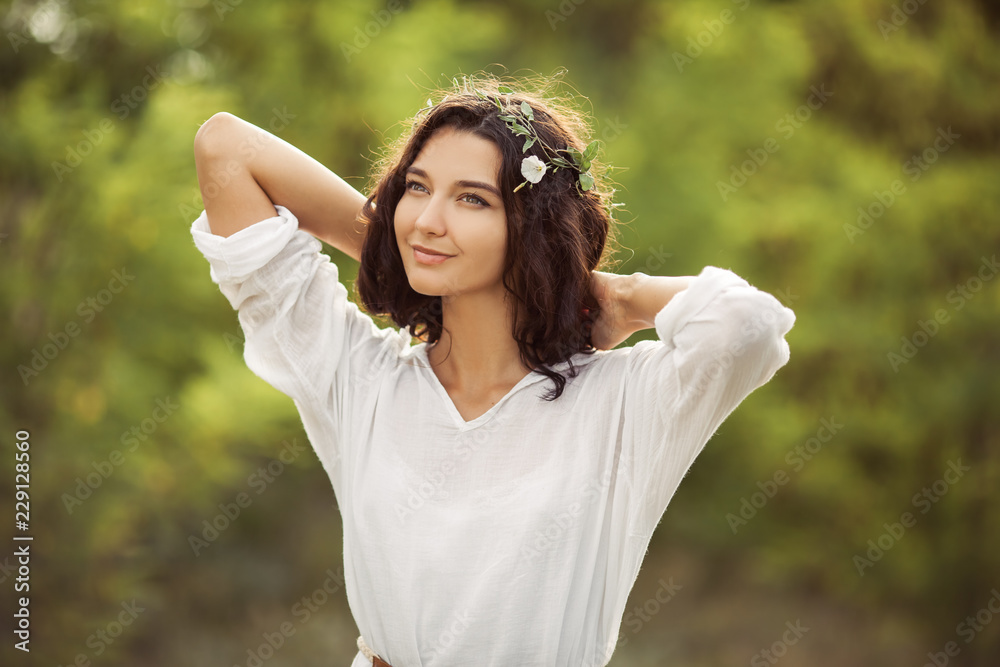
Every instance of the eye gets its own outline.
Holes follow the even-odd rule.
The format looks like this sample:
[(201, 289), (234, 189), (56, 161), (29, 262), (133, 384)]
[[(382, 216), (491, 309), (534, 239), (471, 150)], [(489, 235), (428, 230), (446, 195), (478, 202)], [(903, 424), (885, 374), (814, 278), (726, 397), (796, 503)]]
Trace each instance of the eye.
[(416, 181), (412, 180), (407, 180), (405, 183), (405, 189), (409, 190), (413, 190), (417, 188), (422, 191), (427, 192), (426, 188), (422, 185)]
[(468, 203), (478, 206), (485, 207), (489, 207), (489, 204), (485, 200), (478, 196), (470, 193), (466, 193), (460, 197), (460, 201), (465, 201)]

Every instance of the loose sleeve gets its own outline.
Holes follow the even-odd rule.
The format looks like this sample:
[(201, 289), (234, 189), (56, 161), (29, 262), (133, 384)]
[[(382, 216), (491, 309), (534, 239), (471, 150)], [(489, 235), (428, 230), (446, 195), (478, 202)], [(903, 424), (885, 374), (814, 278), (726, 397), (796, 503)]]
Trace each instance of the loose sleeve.
[(285, 207), (277, 205), (275, 216), (253, 224), (226, 238), (211, 233), (205, 211), (192, 223), (191, 232), (196, 246), (210, 263), (210, 277), (237, 312), (245, 337), (244, 358), (251, 371), (294, 400), (319, 456), (331, 475), (341, 455), (342, 426), (352, 400), (358, 400), (373, 384), (376, 372), (403, 342), (399, 331), (380, 328), (348, 298), (346, 287), (339, 281), (338, 267), (322, 252), (320, 242), (298, 227), (297, 218)]
[(621, 476), (628, 492), (628, 534), (646, 541), (651, 535), (685, 473), (724, 419), (755, 389), (766, 383), (789, 358), (789, 348), (784, 336), (793, 326), (795, 314), (771, 295), (753, 287), (731, 271), (709, 266), (655, 316), (654, 324), (659, 341), (644, 341), (634, 346), (626, 367)]

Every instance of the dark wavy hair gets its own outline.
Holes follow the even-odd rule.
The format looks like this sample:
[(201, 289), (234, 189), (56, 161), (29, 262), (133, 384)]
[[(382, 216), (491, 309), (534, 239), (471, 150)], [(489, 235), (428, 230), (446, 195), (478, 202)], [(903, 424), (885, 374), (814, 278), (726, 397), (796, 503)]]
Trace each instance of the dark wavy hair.
[(500, 117), (497, 101), (506, 111), (527, 102), (532, 108), (538, 139), (552, 149), (572, 147), (584, 152), (590, 133), (581, 113), (559, 98), (544, 92), (554, 81), (548, 80), (528, 91), (529, 81), (501, 81), (498, 77), (477, 75), (474, 82), (466, 77), (444, 93), (441, 101), (415, 114), (410, 127), (376, 166), (375, 184), (360, 214), (367, 227), (355, 290), (369, 314), (389, 316), (398, 327), (406, 327), (413, 337), (432, 345), (440, 339), (443, 328), (441, 297), (419, 294), (409, 285), (394, 231), (394, 211), (404, 192), (406, 172), (435, 131), (448, 127), (484, 138), (496, 145), (503, 159), (497, 176), (506, 214), (507, 238), (502, 283), (513, 297), (513, 334), (523, 363), (553, 380), (555, 387), (544, 399), (553, 401), (563, 393), (567, 379), (549, 366), (569, 360), (569, 378), (576, 377), (578, 370), (569, 358), (576, 353), (594, 353), (589, 333), (601, 310), (589, 288), (591, 272), (606, 265), (605, 247), (615, 239), (610, 197), (613, 193), (597, 160), (592, 163), (595, 186), (584, 193), (577, 188), (578, 171), (566, 168), (547, 172), (538, 184), (513, 192), (523, 178), (520, 171), (522, 159), (533, 154), (548, 162), (538, 143), (522, 153), (524, 139), (515, 135)]

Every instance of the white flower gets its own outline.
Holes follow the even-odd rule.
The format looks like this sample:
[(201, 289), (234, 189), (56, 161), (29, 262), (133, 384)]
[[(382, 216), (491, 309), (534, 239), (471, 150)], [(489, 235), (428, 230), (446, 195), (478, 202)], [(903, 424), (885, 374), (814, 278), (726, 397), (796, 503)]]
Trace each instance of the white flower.
[(521, 173), (528, 182), (534, 184), (539, 182), (547, 169), (547, 164), (545, 163), (536, 156), (530, 156), (522, 159)]

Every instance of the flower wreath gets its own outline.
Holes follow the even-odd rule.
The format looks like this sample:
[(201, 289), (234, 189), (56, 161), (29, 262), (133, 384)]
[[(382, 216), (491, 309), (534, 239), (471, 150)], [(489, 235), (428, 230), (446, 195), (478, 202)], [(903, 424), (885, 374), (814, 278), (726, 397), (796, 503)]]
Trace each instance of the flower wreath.
[[(537, 143), (546, 157), (545, 161), (535, 155), (524, 157), (521, 163), (521, 174), (526, 179), (512, 191), (517, 192), (526, 185), (530, 187), (540, 182), (551, 166), (552, 174), (561, 169), (573, 169), (578, 172), (576, 185), (581, 196), (595, 187), (595, 178), (591, 172), (593, 163), (600, 150), (601, 144), (599, 140), (592, 140), (583, 151), (570, 147), (558, 149), (549, 146), (541, 140), (534, 127), (534, 115), (532, 107), (525, 100), (518, 105), (511, 105), (508, 97), (506, 106), (497, 95), (491, 99), (487, 94), (473, 87), (471, 81), (463, 75), (461, 89), (471, 92), (481, 99), (491, 101), (496, 105), (499, 118), (505, 122), (512, 133), (525, 139), (522, 149), (522, 154)], [(503, 96), (514, 94), (514, 90), (508, 86), (498, 85), (497, 92)], [(609, 214), (613, 215), (614, 209), (623, 206), (623, 203), (609, 203)], [(431, 99), (427, 99), (427, 106), (418, 113), (429, 111), (434, 105)], [(604, 165), (604, 172), (611, 172), (616, 168)], [(459, 88), (457, 78), (454, 82)]]

